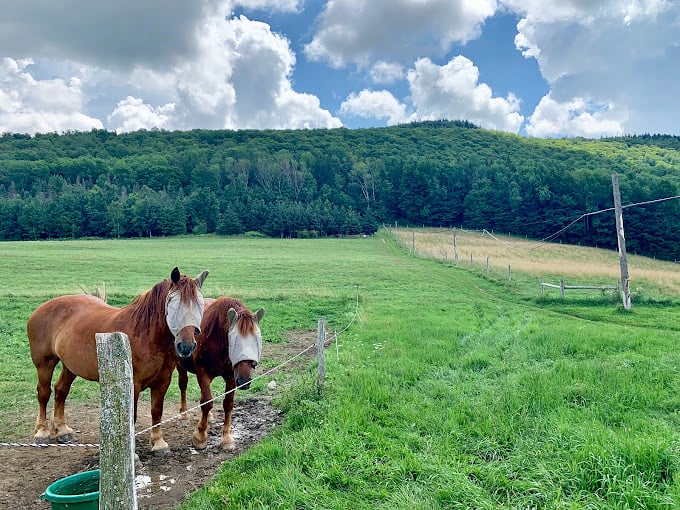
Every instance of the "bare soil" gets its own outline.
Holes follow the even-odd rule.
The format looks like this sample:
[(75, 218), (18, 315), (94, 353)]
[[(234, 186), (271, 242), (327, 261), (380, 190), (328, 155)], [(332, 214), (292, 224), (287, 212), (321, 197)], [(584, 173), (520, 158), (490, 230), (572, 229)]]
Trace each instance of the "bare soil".
[[(136, 468), (138, 509), (174, 509), (191, 494), (208, 483), (223, 462), (227, 462), (243, 452), (266, 436), (282, 422), (283, 414), (271, 404), (272, 394), (243, 398), (248, 392), (243, 392), (237, 398), (232, 417), (233, 434), (238, 448), (233, 452), (223, 451), (220, 447), (223, 414), (220, 398), (213, 408), (214, 418), (209, 428), (209, 445), (205, 451), (197, 451), (191, 447), (191, 438), (200, 410), (195, 410), (188, 420), (172, 420), (162, 426), (164, 438), (170, 446), (170, 452), (165, 455), (153, 454), (150, 450), (148, 432), (136, 437), (136, 452), (140, 460)], [(0, 463), (6, 474), (0, 478), (0, 508), (9, 510), (22, 509), (51, 509), (51, 503), (41, 498), (46, 488), (55, 481), (73, 474), (99, 468), (99, 448), (77, 446), (53, 447), (22, 447), (0, 448)], [(66, 411), (69, 425), (76, 430), (78, 444), (99, 443), (99, 406), (67, 402)], [(267, 345), (265, 355), (280, 364), (315, 342), (315, 332), (293, 334), (286, 345)], [(149, 402), (140, 398), (136, 428), (141, 431), (150, 425)], [(294, 363), (281, 368), (278, 373), (297, 370), (315, 354), (313, 348)], [(164, 413), (164, 419), (174, 416), (180, 403), (166, 398)], [(218, 394), (217, 388), (223, 388), (220, 378), (213, 388), (214, 394)], [(275, 372), (268, 379), (277, 380)], [(23, 438), (28, 445), (33, 438)], [(283, 391), (280, 387), (272, 391)]]

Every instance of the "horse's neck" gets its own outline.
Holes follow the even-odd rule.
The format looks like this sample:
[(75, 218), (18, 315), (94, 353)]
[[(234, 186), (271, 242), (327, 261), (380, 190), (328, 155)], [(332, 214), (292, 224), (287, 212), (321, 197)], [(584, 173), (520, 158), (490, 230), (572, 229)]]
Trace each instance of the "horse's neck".
[(158, 288), (160, 284), (157, 284), (153, 289), (142, 295), (137, 296), (129, 305), (120, 309), (119, 316), (119, 320), (125, 323), (139, 335), (156, 338), (159, 337), (164, 339), (171, 335), (170, 331), (165, 320), (162, 290)]

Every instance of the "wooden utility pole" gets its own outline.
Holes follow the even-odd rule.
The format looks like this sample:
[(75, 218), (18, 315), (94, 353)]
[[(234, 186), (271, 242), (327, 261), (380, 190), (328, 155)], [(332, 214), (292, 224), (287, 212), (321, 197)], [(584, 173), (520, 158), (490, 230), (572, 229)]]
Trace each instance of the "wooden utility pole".
[(624, 230), (621, 203), (618, 180), (618, 176), (615, 172), (612, 176), (613, 193), (615, 209), (616, 228), (618, 241), (618, 249), (620, 261), (622, 292), (623, 305), (625, 310), (631, 310), (630, 285), (630, 281), (628, 271)]

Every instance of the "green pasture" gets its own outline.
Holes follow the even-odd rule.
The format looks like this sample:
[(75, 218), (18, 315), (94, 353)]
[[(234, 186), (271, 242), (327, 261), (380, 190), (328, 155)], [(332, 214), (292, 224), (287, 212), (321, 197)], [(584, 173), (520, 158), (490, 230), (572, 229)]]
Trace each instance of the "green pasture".
[[(289, 331), (314, 331), (320, 316), (327, 319), (330, 330), (341, 331), (337, 345), (327, 351), (325, 389), (317, 393), (315, 363), (282, 383), (275, 404), (285, 411), (285, 421), (277, 431), (235, 459), (224, 464), (211, 483), (180, 506), (184, 510), (224, 508), (341, 509), (535, 508), (576, 509), (676, 508), (680, 502), (680, 307), (676, 296), (633, 303), (633, 311), (624, 313), (617, 298), (604, 297), (540, 298), (535, 275), (497, 275), (409, 255), (383, 232), (370, 238), (305, 240), (193, 237), (163, 239), (0, 243), (0, 350), (0, 435), (3, 441), (30, 440), (35, 417), (35, 376), (25, 336), (25, 323), (33, 308), (51, 297), (106, 283), (110, 303), (122, 305), (167, 276), (175, 265), (188, 275), (211, 270), (204, 287), (205, 296), (234, 295), (253, 309), (263, 306), (268, 310), (262, 325), (265, 343), (285, 343)], [(97, 385), (77, 380), (71, 399), (99, 398)], [(169, 398), (178, 398), (174, 383)], [(261, 382), (253, 391), (265, 391)]]

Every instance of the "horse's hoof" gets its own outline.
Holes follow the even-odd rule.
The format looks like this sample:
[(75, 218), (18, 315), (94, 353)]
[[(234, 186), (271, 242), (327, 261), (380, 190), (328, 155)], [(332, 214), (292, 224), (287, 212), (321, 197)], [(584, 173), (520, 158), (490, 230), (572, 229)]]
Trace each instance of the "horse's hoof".
[(164, 456), (170, 452), (169, 446), (165, 440), (161, 438), (157, 438), (155, 441), (151, 443), (151, 451), (154, 455), (159, 456)]
[(192, 438), (192, 444), (195, 450), (201, 451), (206, 450), (208, 446), (208, 442), (207, 440), (203, 441), (199, 441), (194, 438), (193, 440)]
[(236, 445), (237, 444), (233, 441), (229, 442), (225, 442), (221, 443), (221, 447), (223, 451), (233, 452), (237, 449)]
[(66, 444), (73, 443), (75, 440), (75, 434), (73, 433), (67, 433), (56, 437), (57, 442), (61, 444)]
[(34, 439), (34, 444), (49, 444), (50, 442), (50, 436), (48, 435), (46, 436), (35, 436)]

